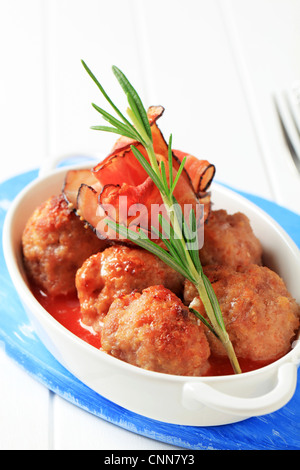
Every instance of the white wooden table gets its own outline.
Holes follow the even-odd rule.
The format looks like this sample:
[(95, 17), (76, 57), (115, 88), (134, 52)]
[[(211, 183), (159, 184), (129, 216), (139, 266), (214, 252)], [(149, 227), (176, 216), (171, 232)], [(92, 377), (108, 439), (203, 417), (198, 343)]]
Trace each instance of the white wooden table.
[[(300, 0), (184, 0), (113, 0), (0, 0), (0, 40), (1, 48), (0, 79), (0, 182), (17, 173), (38, 167), (46, 159), (57, 155), (83, 152), (89, 154), (108, 153), (115, 137), (90, 130), (90, 126), (98, 123), (100, 119), (89, 103), (104, 104), (99, 93), (83, 69), (80, 60), (85, 60), (118, 103), (122, 95), (110, 69), (113, 63), (121, 68), (139, 91), (146, 105), (161, 104), (167, 109), (159, 124), (166, 137), (172, 132), (174, 146), (209, 160), (217, 166), (216, 180), (238, 189), (270, 199), (300, 214), (300, 179), (290, 161), (273, 106), (272, 93), (287, 87), (300, 78)], [(172, 447), (125, 431), (77, 408), (51, 392), (31, 378), (6, 356), (4, 349), (0, 349), (0, 449), (172, 449)]]

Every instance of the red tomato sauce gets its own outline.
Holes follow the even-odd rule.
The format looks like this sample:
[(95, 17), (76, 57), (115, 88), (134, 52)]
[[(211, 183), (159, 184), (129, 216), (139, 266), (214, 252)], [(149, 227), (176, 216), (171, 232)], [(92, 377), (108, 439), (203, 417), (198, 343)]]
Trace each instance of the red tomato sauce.
[(63, 326), (75, 335), (91, 345), (99, 349), (101, 344), (99, 335), (95, 334), (91, 329), (82, 324), (81, 319), (79, 302), (76, 295), (52, 297), (45, 294), (39, 290), (33, 288), (32, 291), (38, 301), (48, 312), (52, 316)]
[[(76, 295), (68, 296), (54, 297), (48, 296), (39, 290), (33, 287), (32, 291), (39, 302), (48, 312), (52, 316), (63, 326), (75, 335), (96, 348), (99, 349), (101, 345), (100, 335), (95, 333), (81, 322), (80, 307), (79, 302)], [(211, 356), (209, 360), (211, 366), (205, 376), (211, 376), (230, 375), (234, 373), (231, 364), (227, 357), (219, 357)], [(258, 369), (269, 364), (271, 362), (263, 361), (255, 361), (239, 358), (239, 361), (242, 372), (246, 372)]]

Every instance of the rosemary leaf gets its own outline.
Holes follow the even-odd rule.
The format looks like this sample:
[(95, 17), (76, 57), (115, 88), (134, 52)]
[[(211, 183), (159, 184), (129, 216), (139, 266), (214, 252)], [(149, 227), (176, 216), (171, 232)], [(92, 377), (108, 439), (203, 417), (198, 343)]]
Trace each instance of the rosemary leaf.
[(101, 92), (102, 94), (111, 106), (127, 126), (133, 130), (134, 130), (134, 128), (130, 122), (126, 118), (123, 114), (113, 102), (105, 91), (104, 89), (98, 80), (84, 61), (82, 59), (82, 64), (89, 75), (95, 83)]
[[(189, 215), (190, 224), (190, 228), (186, 222), (184, 225), (185, 231), (188, 227), (189, 232), (193, 232), (190, 235), (189, 242), (193, 242), (195, 249), (190, 249), (191, 254), (195, 265), (198, 272), (202, 274), (202, 272), (203, 272), (199, 254), (199, 244), (198, 229), (198, 225), (197, 223), (194, 209), (192, 208)], [(194, 235), (195, 239), (193, 237)]]
[(103, 131), (117, 134), (121, 136), (125, 136), (129, 138), (133, 138), (131, 134), (130, 133), (117, 128), (106, 126), (91, 126), (91, 129), (94, 130)]
[(164, 186), (165, 190), (165, 194), (167, 194), (169, 193), (169, 189), (167, 179), (165, 165), (163, 161), (161, 161), (160, 165), (161, 169), (161, 173), (162, 179)]
[(169, 138), (168, 149), (168, 156), (169, 174), (169, 181), (170, 189), (173, 185), (173, 162), (172, 143), (172, 133)]
[(129, 229), (123, 225), (117, 224), (113, 221), (109, 219), (106, 220), (107, 225), (117, 232), (122, 236), (127, 239), (131, 241), (150, 252), (162, 260), (166, 264), (189, 279), (190, 278), (189, 274), (182, 265), (177, 264), (170, 254), (165, 250), (153, 242), (142, 232), (138, 233), (134, 231)]
[(113, 65), (113, 71), (116, 77), (127, 96), (129, 95), (132, 99), (136, 107), (134, 111), (139, 118), (143, 122), (144, 128), (150, 141), (152, 141), (152, 134), (151, 129), (147, 115), (141, 100), (138, 94), (121, 70), (117, 67)]
[(207, 320), (196, 310), (191, 307), (189, 307), (189, 310), (204, 323), (211, 332), (219, 339), (219, 337), (215, 330)]
[(158, 214), (159, 222), (162, 228), (166, 235), (169, 235), (169, 239), (172, 246), (178, 255), (179, 259), (183, 262), (187, 262), (186, 252), (183, 245), (181, 240), (174, 230), (172, 223), (166, 220), (166, 219), (162, 214)]
[(147, 160), (141, 152), (133, 145), (132, 144), (131, 149), (135, 156), (146, 172), (150, 177), (160, 191), (164, 193), (165, 188), (163, 184)]
[(219, 303), (209, 280), (206, 275), (203, 272), (201, 277), (202, 277), (204, 284), (206, 290), (211, 303), (212, 307), (214, 311), (215, 317), (220, 327), (223, 332), (226, 332), (226, 329), (223, 318)]
[(151, 228), (154, 233), (160, 238), (165, 245), (167, 250), (168, 250), (173, 257), (176, 262), (184, 268), (184, 267), (182, 264), (182, 259), (180, 255), (177, 252), (175, 248), (171, 242), (166, 238), (164, 236), (161, 232), (154, 227), (152, 226)]
[(174, 183), (173, 183), (171, 188), (170, 189), (170, 195), (172, 195), (174, 191), (179, 179), (182, 172), (187, 159), (187, 157), (184, 157), (184, 159), (182, 161), (175, 178)]
[(130, 134), (132, 139), (136, 140), (140, 137), (138, 133), (134, 130), (131, 131), (126, 124), (124, 124), (109, 113), (97, 105), (93, 103), (92, 104), (92, 105), (96, 111), (97, 111), (101, 114), (104, 119), (121, 132), (123, 132), (127, 134), (127, 135)]
[(127, 113), (130, 118), (132, 121), (139, 134), (142, 138), (144, 142), (144, 146), (146, 146), (146, 142), (148, 142), (149, 138), (146, 131), (145, 133), (145, 131), (141, 117), (139, 114), (136, 104), (131, 96), (132, 95), (127, 95), (128, 102), (129, 104), (129, 108), (127, 108)]

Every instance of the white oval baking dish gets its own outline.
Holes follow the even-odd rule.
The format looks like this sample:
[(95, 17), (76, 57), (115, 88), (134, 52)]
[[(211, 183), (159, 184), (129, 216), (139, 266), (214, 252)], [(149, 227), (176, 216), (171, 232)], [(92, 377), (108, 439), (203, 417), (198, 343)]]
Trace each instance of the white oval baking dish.
[[(6, 263), (14, 285), (28, 316), (41, 340), (57, 360), (86, 385), (101, 395), (124, 408), (152, 419), (175, 424), (199, 426), (212, 426), (233, 423), (252, 417), (274, 412), (286, 404), (294, 394), (297, 380), (297, 370), (300, 360), (300, 341), (295, 341), (294, 346), (288, 354), (272, 364), (257, 370), (237, 375), (210, 377), (184, 377), (147, 371), (123, 362), (96, 349), (74, 335), (58, 323), (37, 301), (29, 289), (23, 269), (21, 254), (21, 235), (27, 220), (35, 208), (50, 196), (60, 193), (66, 171), (66, 167), (45, 174), (44, 170), (37, 179), (22, 191), (12, 204), (6, 218), (3, 231), (3, 245)], [(223, 208), (230, 212), (243, 211), (249, 218), (254, 231), (262, 243), (267, 265), (283, 277), (290, 293), (300, 302), (300, 253), (298, 247), (278, 224), (258, 207), (229, 189), (214, 183), (211, 190), (215, 209)]]

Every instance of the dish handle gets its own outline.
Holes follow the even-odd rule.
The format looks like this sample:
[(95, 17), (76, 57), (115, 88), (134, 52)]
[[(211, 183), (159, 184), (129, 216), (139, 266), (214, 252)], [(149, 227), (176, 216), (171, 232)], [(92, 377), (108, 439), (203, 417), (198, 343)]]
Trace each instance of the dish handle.
[(268, 414), (273, 412), (284, 406), (292, 397), (296, 389), (297, 377), (297, 363), (289, 362), (279, 366), (277, 378), (274, 388), (269, 392), (257, 397), (249, 398), (239, 397), (227, 394), (215, 389), (212, 385), (204, 382), (186, 382), (183, 388), (183, 405), (188, 409), (195, 409), (202, 405), (215, 409), (221, 412), (246, 418)]

